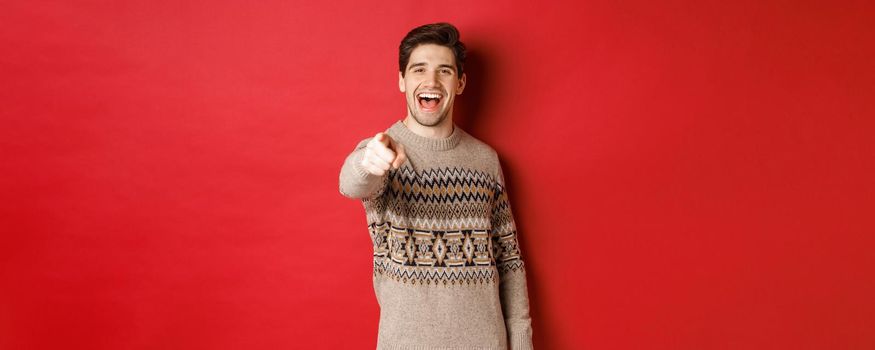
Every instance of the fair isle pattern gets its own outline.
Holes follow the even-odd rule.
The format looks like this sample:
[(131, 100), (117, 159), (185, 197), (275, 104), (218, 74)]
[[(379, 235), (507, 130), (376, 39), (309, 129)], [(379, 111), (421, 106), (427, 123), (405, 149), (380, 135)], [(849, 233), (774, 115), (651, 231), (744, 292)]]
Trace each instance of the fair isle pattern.
[(386, 175), (389, 183), (384, 192), (363, 201), (368, 215), (369, 229), (374, 249), (374, 275), (385, 275), (399, 282), (444, 285), (496, 282), (496, 278), (507, 272), (524, 269), (518, 246), (516, 230), (504, 188), (490, 174), (469, 169), (451, 168), (429, 169), (418, 174), (406, 165)]
[(477, 284), (498, 283), (498, 272), (493, 266), (483, 267), (474, 267), (458, 268), (452, 267), (439, 269), (404, 266), (399, 265), (386, 259), (374, 258), (374, 275), (384, 275), (392, 279), (403, 283), (435, 285), (463, 285)]
[(491, 174), (475, 170), (460, 168), (432, 168), (418, 173), (407, 163), (397, 170), (390, 170), (386, 178), (388, 182), (383, 192), (373, 198), (364, 200), (369, 223), (380, 222), (406, 223), (407, 226), (430, 230), (458, 230), (471, 228), (486, 229), (491, 227), (492, 204), (495, 198), (495, 179)]
[(438, 168), (425, 171), (418, 175), (409, 167), (404, 167), (395, 172), (391, 188), (403, 201), (436, 202), (434, 203), (482, 202), (491, 200), (494, 181), (493, 177), (486, 173), (474, 170), (453, 167), (449, 168)]
[(507, 194), (504, 188), (500, 183), (496, 183), (496, 191), (492, 214), (492, 234), (496, 246), (495, 251), (498, 258), (497, 264), (502, 274), (509, 271), (524, 270), (524, 263), (521, 258), (521, 253), (519, 248), (516, 228)]
[(387, 224), (369, 226), (374, 246), (374, 257), (386, 257), (397, 264), (408, 266), (454, 267), (495, 265), (496, 262), (494, 258), (493, 243), (487, 230), (426, 231), (409, 228), (395, 227)]

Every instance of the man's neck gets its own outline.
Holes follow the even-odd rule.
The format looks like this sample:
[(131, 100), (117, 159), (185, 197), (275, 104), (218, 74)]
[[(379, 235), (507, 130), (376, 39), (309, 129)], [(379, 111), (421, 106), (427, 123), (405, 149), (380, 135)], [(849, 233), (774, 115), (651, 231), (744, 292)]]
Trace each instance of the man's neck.
[(418, 135), (429, 138), (439, 139), (448, 137), (453, 133), (454, 125), (451, 118), (449, 116), (436, 126), (427, 126), (419, 124), (413, 117), (407, 116), (403, 121), (409, 130)]

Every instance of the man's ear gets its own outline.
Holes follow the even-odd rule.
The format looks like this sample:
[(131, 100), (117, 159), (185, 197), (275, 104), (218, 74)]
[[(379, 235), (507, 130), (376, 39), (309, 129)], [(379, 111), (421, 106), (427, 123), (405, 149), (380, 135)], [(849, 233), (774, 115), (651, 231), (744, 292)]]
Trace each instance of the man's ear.
[(466, 73), (463, 73), (459, 81), (459, 85), (456, 93), (458, 94), (456, 95), (461, 95), (466, 85)]
[(399, 72), (399, 80), (398, 85), (399, 83), (399, 88), (400, 92), (405, 93), (406, 91), (406, 87), (404, 83), (404, 77), (403, 77), (401, 72)]

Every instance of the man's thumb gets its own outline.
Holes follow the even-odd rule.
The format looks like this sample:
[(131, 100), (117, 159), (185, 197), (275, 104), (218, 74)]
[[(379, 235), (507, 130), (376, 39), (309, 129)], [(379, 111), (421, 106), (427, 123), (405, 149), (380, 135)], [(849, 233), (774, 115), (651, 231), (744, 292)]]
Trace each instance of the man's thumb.
[(400, 167), (406, 160), (407, 158), (405, 149), (402, 143), (395, 143), (396, 156), (392, 163), (392, 167), (396, 169)]

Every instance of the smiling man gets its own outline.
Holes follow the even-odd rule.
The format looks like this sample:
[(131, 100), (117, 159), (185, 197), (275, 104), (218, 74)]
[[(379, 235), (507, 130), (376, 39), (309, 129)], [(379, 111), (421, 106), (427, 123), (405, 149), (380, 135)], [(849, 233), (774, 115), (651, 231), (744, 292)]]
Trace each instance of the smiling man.
[(340, 171), (339, 190), (344, 196), (362, 200), (373, 248), (373, 284), (380, 310), (377, 349), (461, 350), (474, 349), (489, 350), (532, 349), (532, 333), (525, 268), (518, 243), (516, 228), (499, 159), (494, 149), (459, 128), (452, 120), (455, 97), (463, 92), (467, 80), (464, 72), (465, 48), (455, 27), (445, 22), (416, 27), (403, 38), (399, 50), (399, 88), (406, 98), (407, 116), (384, 131), (360, 141), (346, 158)]

